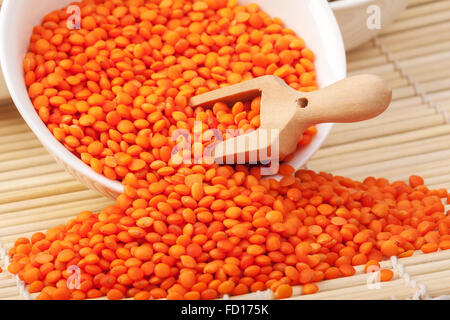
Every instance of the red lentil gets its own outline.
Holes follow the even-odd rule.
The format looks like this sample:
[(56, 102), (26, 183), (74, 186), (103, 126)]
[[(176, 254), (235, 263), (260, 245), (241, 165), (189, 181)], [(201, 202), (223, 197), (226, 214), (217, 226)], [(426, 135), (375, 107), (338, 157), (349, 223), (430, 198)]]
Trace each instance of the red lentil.
[(380, 271), (380, 281), (386, 282), (384, 281), (390, 281), (393, 277), (394, 274), (392, 270), (387, 269), (383, 269), (381, 270)]
[(317, 291), (318, 293), (318, 288), (316, 284), (312, 283), (310, 283), (303, 286), (302, 289), (303, 294), (307, 295), (316, 293)]
[(379, 261), (375, 260), (369, 260), (365, 265), (365, 269), (363, 270), (367, 273), (370, 273), (379, 271), (380, 270), (380, 266)]
[(287, 284), (283, 284), (279, 286), (278, 287), (275, 292), (275, 298), (277, 299), (281, 299), (288, 298), (292, 296), (293, 290), (291, 286)]

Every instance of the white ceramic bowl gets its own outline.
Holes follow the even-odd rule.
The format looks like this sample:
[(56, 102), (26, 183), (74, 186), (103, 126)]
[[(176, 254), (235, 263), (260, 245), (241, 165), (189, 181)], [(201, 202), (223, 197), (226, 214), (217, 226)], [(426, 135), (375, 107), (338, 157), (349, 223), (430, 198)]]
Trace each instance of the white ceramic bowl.
[[(74, 0), (4, 0), (1, 8), (0, 25), (0, 60), (5, 79), (12, 98), (22, 116), (47, 150), (63, 167), (85, 185), (107, 196), (113, 197), (122, 192), (123, 188), (119, 182), (110, 180), (94, 171), (69, 151), (59, 142), (53, 136), (38, 116), (27, 94), (23, 73), (22, 62), (27, 50), (33, 26), (39, 25), (43, 16), (53, 10), (69, 5)], [(307, 47), (313, 50), (317, 58), (315, 63), (319, 86), (324, 87), (344, 78), (346, 74), (346, 65), (345, 52), (339, 28), (333, 14), (325, 0), (242, 0), (241, 3), (245, 4), (256, 2), (267, 12), (273, 16), (279, 17), (300, 36), (306, 41)], [(332, 124), (322, 124), (317, 126), (319, 131), (309, 146), (296, 152), (291, 162), (294, 167), (299, 168), (318, 150), (332, 128)]]
[[(357, 47), (374, 37), (384, 28), (390, 25), (406, 7), (408, 3), (408, 0), (336, 0), (338, 1), (331, 2), (330, 5), (335, 15), (340, 27), (343, 36), (345, 47), (347, 51)], [(367, 27), (367, 22), (374, 12), (371, 6), (377, 6), (380, 11), (381, 29), (372, 29)]]

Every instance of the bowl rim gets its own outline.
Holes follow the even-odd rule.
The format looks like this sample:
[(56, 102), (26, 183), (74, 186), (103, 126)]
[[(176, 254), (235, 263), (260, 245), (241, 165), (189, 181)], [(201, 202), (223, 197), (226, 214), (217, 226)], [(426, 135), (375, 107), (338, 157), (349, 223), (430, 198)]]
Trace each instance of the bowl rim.
[[(56, 139), (39, 117), (35, 109), (29, 110), (20, 104), (23, 100), (22, 95), (15, 89), (16, 81), (14, 78), (15, 66), (8, 64), (7, 61), (8, 55), (6, 50), (0, 50), (0, 64), (2, 68), (6, 84), (12, 99), (22, 117), (38, 139), (49, 152), (57, 162), (64, 164), (66, 170), (67, 170), (84, 183), (84, 180), (80, 179), (80, 175), (92, 181), (89, 187), (95, 186), (95, 189), (105, 194), (101, 189), (105, 189), (110, 190), (114, 193), (119, 194), (123, 192), (123, 186), (120, 181), (110, 179), (101, 174), (96, 172), (78, 157), (64, 147), (62, 143)], [(4, 18), (9, 7), (14, 5), (15, 0), (4, 0), (0, 12), (0, 43), (4, 43), (3, 39), (8, 32), (7, 19)], [(306, 159), (302, 165), (308, 161), (309, 159), (321, 146), (333, 127), (333, 123), (326, 123), (318, 125), (322, 127), (323, 133), (316, 141), (318, 148), (307, 149), (304, 155)], [(335, 30), (334, 34), (339, 37), (342, 48), (344, 48), (341, 34), (336, 19), (332, 20)], [(323, 2), (323, 6), (329, 15), (334, 18), (331, 8), (327, 5), (327, 0), (319, 0)], [(343, 76), (345, 77), (346, 64), (345, 57), (345, 50), (342, 49), (344, 56)], [(27, 97), (32, 107), (31, 99), (27, 96)], [(82, 0), (71, 0), (74, 2), (79, 2)], [(98, 183), (102, 188), (97, 187)]]
[(338, 1), (329, 2), (330, 7), (334, 10), (346, 9), (359, 6), (364, 4), (377, 1), (378, 0), (336, 0)]

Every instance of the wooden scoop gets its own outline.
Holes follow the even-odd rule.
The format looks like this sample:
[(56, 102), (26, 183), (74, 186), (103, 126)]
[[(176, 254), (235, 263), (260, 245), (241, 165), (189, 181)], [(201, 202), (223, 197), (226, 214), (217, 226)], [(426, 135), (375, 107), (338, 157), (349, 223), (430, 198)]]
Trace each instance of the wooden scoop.
[(392, 91), (384, 80), (374, 75), (359, 75), (345, 79), (323, 89), (308, 93), (300, 92), (290, 87), (279, 77), (269, 75), (260, 77), (234, 85), (228, 86), (193, 97), (190, 102), (193, 107), (202, 106), (210, 106), (217, 102), (233, 103), (239, 101), (246, 101), (261, 95), (260, 120), (260, 128), (249, 133), (217, 143), (214, 147), (213, 157), (216, 162), (229, 164), (263, 162), (275, 159), (283, 160), (287, 156), (295, 151), (302, 133), (309, 127), (316, 124), (333, 122), (340, 123), (348, 123), (366, 120), (378, 116), (389, 106), (392, 96)]

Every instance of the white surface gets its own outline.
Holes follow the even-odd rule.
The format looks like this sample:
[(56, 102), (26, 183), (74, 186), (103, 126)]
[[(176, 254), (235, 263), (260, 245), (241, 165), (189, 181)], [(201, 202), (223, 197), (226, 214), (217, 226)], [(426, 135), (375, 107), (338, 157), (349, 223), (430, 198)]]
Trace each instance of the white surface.
[[(61, 143), (56, 140), (38, 116), (28, 96), (23, 76), (22, 62), (27, 50), (33, 26), (39, 25), (43, 16), (51, 11), (68, 5), (74, 0), (4, 0), (0, 14), (0, 60), (5, 79), (12, 98), (19, 111), (27, 123), (51, 155), (68, 171), (89, 188), (95, 189), (105, 195), (113, 197), (122, 192), (123, 186), (117, 181), (113, 181), (95, 172), (87, 165), (66, 149)], [(305, 41), (307, 46), (316, 54), (316, 69), (319, 86), (324, 87), (346, 77), (346, 63), (344, 47), (338, 25), (326, 0), (241, 0), (243, 4), (256, 2), (273, 17), (279, 17)], [(290, 164), (296, 168), (303, 166), (307, 161), (320, 147), (332, 128), (332, 124), (322, 124), (317, 126), (319, 131), (309, 146), (296, 152)]]
[[(408, 0), (340, 0), (329, 3), (335, 15), (340, 27), (343, 37), (346, 50), (350, 50), (364, 43), (374, 37), (384, 28), (390, 25), (406, 7), (408, 3)], [(367, 21), (370, 16), (366, 9), (373, 5), (380, 7), (381, 29), (376, 29), (370, 30), (367, 26)]]

